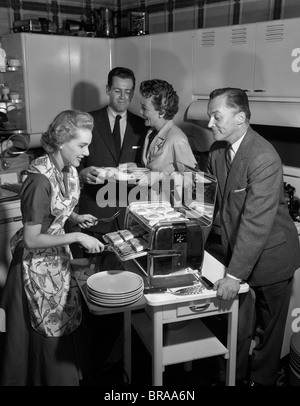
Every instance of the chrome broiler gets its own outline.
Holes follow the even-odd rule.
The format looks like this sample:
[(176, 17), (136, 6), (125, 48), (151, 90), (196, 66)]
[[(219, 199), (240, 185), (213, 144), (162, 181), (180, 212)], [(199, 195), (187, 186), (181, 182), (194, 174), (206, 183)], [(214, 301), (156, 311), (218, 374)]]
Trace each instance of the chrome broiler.
[(146, 282), (145, 286), (149, 289), (182, 287), (189, 286), (199, 283), (204, 255), (204, 241), (212, 221), (216, 195), (216, 181), (214, 177), (203, 172), (196, 172), (193, 176), (193, 186), (180, 205), (173, 205), (168, 201), (138, 201), (130, 203), (127, 209), (125, 220), (125, 229), (106, 234), (104, 238), (121, 261), (133, 261), (138, 268), (145, 276)]

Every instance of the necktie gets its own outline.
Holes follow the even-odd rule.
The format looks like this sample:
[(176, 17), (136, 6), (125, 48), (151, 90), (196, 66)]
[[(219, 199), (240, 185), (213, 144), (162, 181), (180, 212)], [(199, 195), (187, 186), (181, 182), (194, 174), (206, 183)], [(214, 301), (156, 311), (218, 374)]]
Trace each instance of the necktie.
[(231, 167), (232, 161), (234, 156), (234, 152), (231, 145), (230, 145), (226, 148), (225, 157), (226, 166), (227, 176), (229, 172)]
[(150, 145), (157, 134), (157, 132), (158, 131), (154, 130), (149, 134), (148, 141), (148, 143), (146, 153), (146, 157), (148, 154), (148, 153)]
[(115, 119), (115, 122), (113, 130), (113, 137), (115, 145), (116, 153), (119, 158), (121, 147), (121, 140), (120, 127), (120, 123), (121, 115), (117, 115)]

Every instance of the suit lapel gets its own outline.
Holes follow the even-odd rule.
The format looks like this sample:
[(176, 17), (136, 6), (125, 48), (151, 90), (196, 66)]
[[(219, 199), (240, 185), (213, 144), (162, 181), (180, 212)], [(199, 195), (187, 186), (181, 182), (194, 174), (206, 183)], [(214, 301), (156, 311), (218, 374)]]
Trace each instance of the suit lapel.
[(99, 123), (101, 130), (101, 135), (107, 147), (114, 159), (117, 165), (118, 165), (118, 158), (116, 152), (113, 138), (110, 126), (110, 124), (108, 116), (107, 109), (105, 108), (100, 111), (97, 120)]
[(225, 187), (224, 196), (226, 198), (234, 181), (239, 174), (238, 168), (242, 167), (240, 165), (243, 160), (247, 158), (250, 145), (252, 144), (253, 136), (254, 135), (252, 130), (249, 126), (249, 128), (236, 154), (232, 163)]
[(218, 151), (219, 155), (219, 156), (216, 160), (216, 175), (218, 180), (220, 192), (223, 198), (223, 196), (225, 191), (226, 181), (226, 177), (225, 158), (225, 148)]

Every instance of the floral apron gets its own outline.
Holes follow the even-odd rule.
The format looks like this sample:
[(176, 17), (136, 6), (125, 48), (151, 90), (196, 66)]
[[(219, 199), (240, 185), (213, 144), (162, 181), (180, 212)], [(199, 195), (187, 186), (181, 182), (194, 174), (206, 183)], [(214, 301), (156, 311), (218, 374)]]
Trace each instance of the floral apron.
[[(39, 249), (29, 249), (24, 247), (23, 256), (23, 275), (24, 287), (29, 305), (31, 324), (36, 331), (48, 337), (56, 337), (69, 334), (79, 326), (81, 321), (81, 308), (80, 293), (74, 277), (71, 271), (71, 253), (68, 245)], [(72, 212), (78, 201), (80, 190), (77, 170), (70, 165), (64, 184), (62, 171), (58, 170), (47, 154), (34, 160), (27, 172), (43, 174), (49, 180), (51, 187), (51, 200), (50, 205), (52, 214), (55, 218), (45, 234), (57, 235), (64, 234), (64, 225), (66, 220)], [(11, 248), (13, 253), (15, 247), (23, 238), (23, 227), (11, 238)]]

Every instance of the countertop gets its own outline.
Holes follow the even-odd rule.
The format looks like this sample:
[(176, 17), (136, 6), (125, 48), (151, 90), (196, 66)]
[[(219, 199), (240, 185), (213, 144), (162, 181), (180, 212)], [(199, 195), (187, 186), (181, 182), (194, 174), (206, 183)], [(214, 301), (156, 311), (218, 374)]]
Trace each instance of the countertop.
[[(75, 277), (88, 307), (92, 314), (108, 314), (134, 310), (145, 307), (146, 303), (152, 306), (162, 305), (176, 303), (182, 303), (187, 301), (187, 299), (193, 300), (206, 299), (216, 297), (216, 291), (204, 288), (201, 293), (181, 296), (174, 295), (172, 292), (178, 288), (170, 289), (166, 292), (160, 293), (150, 293), (146, 294), (136, 302), (128, 306), (109, 308), (93, 304), (87, 297), (87, 287), (86, 282), (89, 276), (93, 275), (95, 273), (95, 269), (88, 258), (72, 260), (72, 268), (75, 274)], [(209, 279), (213, 283), (224, 276), (226, 269), (220, 262), (205, 250), (202, 271), (202, 275)], [(136, 273), (143, 277), (146, 287), (147, 283), (146, 278), (131, 261), (125, 261), (125, 270)], [(249, 288), (247, 283), (242, 283), (240, 289), (240, 293), (248, 292)]]

